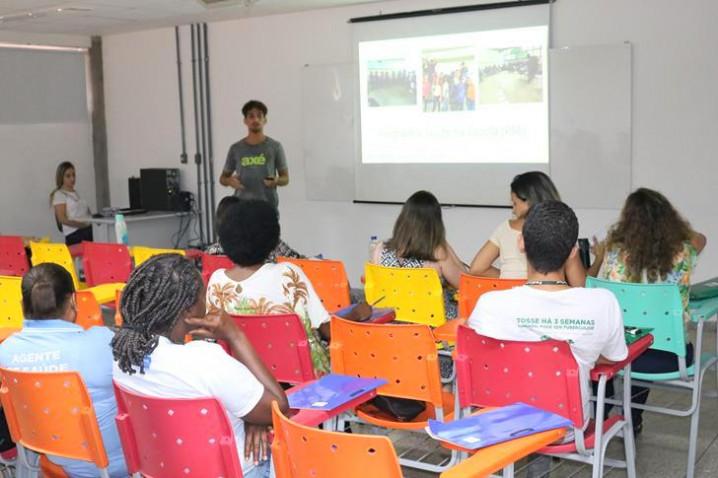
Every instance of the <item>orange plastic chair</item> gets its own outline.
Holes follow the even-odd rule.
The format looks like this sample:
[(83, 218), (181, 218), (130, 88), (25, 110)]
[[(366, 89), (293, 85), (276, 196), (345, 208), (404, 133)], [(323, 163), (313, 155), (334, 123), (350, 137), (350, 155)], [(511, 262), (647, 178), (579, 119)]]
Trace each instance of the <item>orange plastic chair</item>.
[(0, 236), (0, 275), (16, 276), (21, 277), (29, 270), (29, 264), (24, 245), (22, 236)]
[(391, 441), (386, 436), (375, 436), (330, 432), (304, 426), (290, 420), (281, 413), (276, 402), (273, 402), (273, 413), (274, 437), (272, 444), (272, 454), (277, 478), (297, 478), (304, 477), (325, 478), (363, 478), (370, 475), (374, 478), (402, 478), (402, 472)]
[(341, 261), (335, 260), (295, 259), (295, 258), (278, 257), (276, 262), (288, 262), (296, 265), (300, 267), (306, 275), (326, 309), (331, 312), (339, 310), (350, 305), (350, 289), (348, 279), (344, 265)]
[(76, 291), (83, 289), (93, 293), (100, 304), (110, 302), (115, 298), (116, 289), (124, 287), (124, 283), (111, 283), (98, 285), (87, 289), (84, 284), (80, 282), (77, 275), (72, 257), (68, 248), (65, 244), (53, 243), (30, 242), (30, 246), (32, 255), (31, 260), (33, 266), (43, 263), (54, 263), (63, 267), (71, 274)]
[(527, 282), (523, 279), (509, 279), (487, 278), (469, 275), (470, 274), (462, 274), (460, 278), (459, 290), (457, 294), (458, 298), (458, 318), (448, 322), (442, 326), (434, 330), (434, 336), (439, 340), (453, 343), (456, 339), (458, 327), (465, 324), (481, 295), (487, 292), (508, 289), (523, 285)]
[[(379, 427), (424, 432), (428, 419), (451, 420), (454, 412), (454, 395), (442, 389), (437, 351), (434, 337), (428, 325), (412, 324), (397, 325), (389, 324), (375, 324), (351, 322), (337, 317), (331, 317), (331, 341), (330, 348), (332, 371), (336, 373), (367, 378), (384, 378), (389, 382), (377, 390), (378, 395), (426, 401), (426, 410), (412, 420), (402, 422), (367, 403), (357, 408), (356, 413), (360, 419)], [(401, 458), (401, 465), (440, 473), (455, 463), (458, 455), (452, 451), (451, 461), (441, 465)]]
[(23, 325), (22, 294), (21, 291), (21, 277), (7, 276), (0, 276), (0, 342), (7, 338), (9, 335), (22, 329)]
[(382, 307), (394, 308), (397, 321), (425, 324), (434, 327), (442, 326), (446, 321), (442, 286), (437, 270), (430, 268), (405, 268), (387, 267), (374, 264), (365, 263), (365, 294), (367, 302)]
[(92, 462), (97, 466), (103, 478), (110, 478), (107, 468), (109, 464), (91, 400), (83, 381), (77, 372), (23, 372), (0, 368), (2, 383), (0, 390), (0, 396), (12, 437), (17, 445), (19, 462), (34, 471), (39, 471), (38, 467), (33, 464), (27, 450), (31, 450), (39, 453)]
[[(302, 478), (310, 476), (316, 478), (363, 478), (370, 475), (374, 478), (402, 478), (402, 473), (392, 442), (385, 436), (338, 433), (304, 426), (289, 419), (282, 414), (276, 402), (273, 405), (274, 438), (272, 444), (272, 454), (277, 478)], [(564, 430), (555, 430), (526, 437), (482, 449), (466, 460), (442, 473), (439, 478), (478, 478), (488, 477), (493, 473), (558, 439), (563, 435)]]
[(77, 311), (76, 324), (81, 326), (84, 329), (88, 329), (95, 326), (105, 326), (100, 306), (92, 293), (85, 291), (77, 291), (75, 295), (77, 307)]
[(480, 277), (467, 274), (461, 274), (460, 278), (458, 294), (458, 317), (466, 319), (469, 317), (480, 297), (486, 292), (509, 289), (524, 285), (526, 281), (525, 279), (505, 279)]
[(120, 309), (121, 298), (122, 294), (122, 290), (117, 290), (115, 300), (115, 309), (114, 320), (115, 326), (119, 327), (123, 325), (123, 320)]

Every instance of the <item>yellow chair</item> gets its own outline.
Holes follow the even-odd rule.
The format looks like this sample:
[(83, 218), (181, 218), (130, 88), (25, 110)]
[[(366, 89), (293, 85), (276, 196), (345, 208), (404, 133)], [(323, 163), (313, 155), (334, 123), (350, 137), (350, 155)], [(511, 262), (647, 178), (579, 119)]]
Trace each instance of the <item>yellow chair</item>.
[(366, 263), (365, 268), (365, 293), (366, 301), (370, 304), (377, 303), (377, 306), (394, 308), (397, 321), (425, 324), (434, 327), (439, 327), (446, 323), (442, 284), (437, 271), (431, 268), (404, 268), (388, 267)]
[(77, 275), (72, 257), (67, 246), (60, 243), (40, 243), (30, 241), (31, 257), (31, 262), (33, 266), (43, 263), (54, 263), (60, 265), (70, 273), (76, 290), (86, 290), (93, 293), (97, 301), (101, 304), (112, 302), (116, 296), (116, 290), (120, 289), (124, 287), (124, 283), (109, 283), (87, 288), (85, 284), (80, 282)]
[(145, 261), (156, 255), (168, 253), (172, 253), (181, 255), (185, 257), (185, 251), (180, 249), (171, 249), (155, 248), (140, 246), (135, 246), (131, 248), (131, 249), (134, 260), (135, 267), (139, 267)]
[(7, 276), (0, 276), (0, 342), (7, 338), (11, 334), (22, 329), (23, 323), (22, 298), (21, 287), (21, 277)]

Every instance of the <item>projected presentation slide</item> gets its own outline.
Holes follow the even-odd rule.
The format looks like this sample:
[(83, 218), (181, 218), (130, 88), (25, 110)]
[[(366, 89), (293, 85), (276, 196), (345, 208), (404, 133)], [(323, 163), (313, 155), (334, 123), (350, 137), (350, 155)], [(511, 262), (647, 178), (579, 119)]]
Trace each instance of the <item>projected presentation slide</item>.
[(364, 164), (394, 163), (548, 163), (548, 97), (547, 58), (548, 26), (539, 26), (468, 33), (358, 42), (361, 130), (361, 157)]

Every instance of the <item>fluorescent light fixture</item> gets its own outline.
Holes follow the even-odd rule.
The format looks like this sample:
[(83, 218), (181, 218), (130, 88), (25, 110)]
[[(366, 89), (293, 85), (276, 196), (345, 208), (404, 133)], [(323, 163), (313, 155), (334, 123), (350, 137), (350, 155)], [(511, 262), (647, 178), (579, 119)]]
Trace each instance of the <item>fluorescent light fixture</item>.
[(12, 43), (0, 42), (0, 48), (23, 49), (31, 50), (52, 51), (59, 51), (74, 52), (85, 53), (88, 49), (84, 47), (72, 47), (60, 46), (46, 45), (24, 44)]

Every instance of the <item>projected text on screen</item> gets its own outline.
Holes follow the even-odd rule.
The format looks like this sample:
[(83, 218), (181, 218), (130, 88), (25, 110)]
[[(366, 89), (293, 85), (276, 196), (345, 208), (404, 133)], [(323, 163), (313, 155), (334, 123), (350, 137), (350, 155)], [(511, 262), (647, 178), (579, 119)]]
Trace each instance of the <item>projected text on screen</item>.
[(360, 42), (358, 47), (361, 127), (361, 156), (363, 164), (398, 163), (495, 163), (502, 164), (525, 163), (547, 163), (549, 158), (547, 53), (548, 26), (538, 26), (489, 31)]

